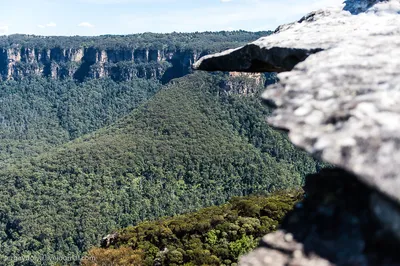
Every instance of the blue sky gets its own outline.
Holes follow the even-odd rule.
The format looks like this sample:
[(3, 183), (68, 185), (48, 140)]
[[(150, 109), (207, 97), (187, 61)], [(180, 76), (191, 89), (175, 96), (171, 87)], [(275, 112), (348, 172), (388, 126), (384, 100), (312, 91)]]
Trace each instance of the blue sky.
[(1, 5), (0, 14), (0, 35), (18, 33), (42, 35), (90, 35), (113, 34), (127, 34), (143, 32), (178, 32), (236, 30), (240, 29), (254, 31), (275, 29), (278, 25), (296, 20), (308, 12), (319, 8), (341, 4), (344, 0), (194, 0), (0, 0)]

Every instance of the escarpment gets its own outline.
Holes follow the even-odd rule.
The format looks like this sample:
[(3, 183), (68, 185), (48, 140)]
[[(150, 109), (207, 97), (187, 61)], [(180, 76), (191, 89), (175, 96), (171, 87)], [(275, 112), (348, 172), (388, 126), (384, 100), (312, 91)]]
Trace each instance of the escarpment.
[(220, 85), (224, 92), (229, 95), (233, 94), (240, 95), (249, 96), (257, 94), (260, 90), (259, 88), (265, 84), (270, 79), (274, 78), (274, 74), (265, 75), (265, 76), (260, 73), (248, 73), (232, 72), (228, 72), (229, 78)]
[(79, 81), (94, 78), (110, 77), (116, 81), (126, 81), (137, 77), (142, 78), (155, 78), (167, 83), (170, 79), (184, 76), (191, 71), (191, 65), (200, 57), (209, 53), (224, 50), (228, 45), (242, 44), (269, 33), (265, 32), (252, 33), (241, 31), (235, 32), (154, 34), (150, 33), (122, 36), (74, 37), (47, 37), (27, 35), (20, 35), (0, 36), (0, 80), (18, 80), (32, 75), (48, 77), (54, 79), (74, 78)]
[(174, 67), (179, 69), (183, 69), (186, 75), (189, 71), (191, 66), (199, 57), (202, 52), (191, 50), (181, 51), (139, 49), (120, 49), (122, 50), (111, 49), (103, 50), (91, 47), (87, 48), (71, 49), (56, 48), (39, 50), (39, 49), (20, 48), (18, 44), (17, 47), (4, 49), (0, 47), (0, 74), (3, 80), (15, 79), (19, 79), (33, 74), (43, 76), (59, 79), (70, 77), (80, 80), (87, 78), (94, 78), (111, 77), (118, 80), (128, 80), (134, 77), (156, 78), (161, 79), (169, 67)]
[(297, 22), (281, 26), (271, 35), (239, 48), (203, 57), (193, 66), (196, 70), (257, 72), (278, 71), (278, 83), (268, 87), (262, 97), (277, 108), (268, 121), (271, 125), (288, 130), (290, 139), (293, 143), (325, 161), (338, 166), (336, 170), (324, 171), (307, 179), (306, 184), (307, 197), (297, 209), (289, 215), (279, 231), (264, 238), (259, 249), (240, 260), (242, 265), (400, 265), (400, 258), (393, 248), (400, 244), (400, 175), (398, 169), (400, 165), (400, 141), (398, 135), (400, 120), (400, 1), (348, 0), (344, 7), (315, 11), (305, 16)]

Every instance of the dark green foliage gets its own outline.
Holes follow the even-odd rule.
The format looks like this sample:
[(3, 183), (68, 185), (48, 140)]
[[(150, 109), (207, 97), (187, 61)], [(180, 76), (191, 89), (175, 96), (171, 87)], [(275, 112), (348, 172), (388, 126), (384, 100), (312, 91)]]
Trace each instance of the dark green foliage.
[[(315, 172), (316, 163), (292, 147), (286, 148), (286, 137), (271, 130), (263, 121), (264, 113), (260, 111), (263, 107), (257, 99), (234, 95), (228, 95), (218, 86), (226, 77), (198, 73), (174, 81), (160, 91), (149, 101), (116, 123), (38, 156), (3, 167), (0, 171), (0, 264), (9, 265), (11, 257), (25, 255), (35, 256), (46, 255), (78, 255), (98, 242), (102, 236), (113, 229), (135, 224), (143, 220), (195, 210), (205, 206), (225, 203), (230, 197), (258, 193), (263, 193), (300, 186), (305, 172)], [(217, 260), (206, 252), (193, 248), (189, 256), (209, 259), (211, 264)], [(236, 255), (251, 240), (239, 238), (231, 248)], [(307, 161), (307, 168), (299, 170), (289, 161), (297, 156)], [(270, 136), (276, 139), (269, 144), (269, 149), (263, 149), (256, 139), (268, 140)], [(197, 230), (202, 231), (210, 227), (208, 221), (196, 223)], [(281, 155), (273, 157), (268, 153), (272, 150), (279, 150)], [(170, 260), (175, 262), (181, 259), (177, 251)], [(257, 209), (250, 209), (248, 214), (257, 213)], [(199, 244), (192, 239), (193, 247)], [(253, 119), (254, 112), (258, 115)]]
[[(0, 82), (0, 233), (0, 265), (36, 265), (41, 263), (12, 261), (17, 257), (40, 259), (43, 255), (60, 256), (78, 256), (98, 243), (102, 236), (115, 229), (133, 225), (145, 220), (185, 213), (207, 206), (224, 203), (234, 196), (268, 193), (283, 189), (300, 187), (306, 173), (315, 172), (319, 167), (318, 163), (291, 145), (285, 135), (270, 128), (264, 121), (270, 111), (256, 97), (267, 83), (275, 82), (275, 75), (266, 75), (261, 82), (242, 76), (229, 77), (225, 75), (197, 73), (177, 80), (172, 79), (188, 74), (190, 65), (196, 56), (238, 46), (270, 33), (266, 32), (238, 32), (153, 34), (149, 33), (124, 36), (78, 37), (45, 37), (18, 35), (0, 37), (0, 73), (7, 76), (8, 48), (19, 50), (25, 59), (16, 63), (13, 69), (20, 80)], [(253, 247), (259, 236), (274, 229), (282, 216), (293, 202), (281, 206), (283, 199), (273, 202), (272, 198), (262, 204), (262, 198), (233, 199), (226, 207), (203, 210), (195, 220), (188, 219), (187, 225), (178, 219), (159, 230), (147, 222), (151, 238), (137, 243), (137, 250), (133, 250), (127, 241), (117, 250), (108, 249), (95, 257), (118, 258), (118, 265), (148, 264), (157, 260), (169, 265), (178, 265), (188, 261), (195, 265), (199, 262), (211, 265), (230, 264), (242, 253)], [(70, 62), (62, 56), (62, 50), (85, 48), (85, 56), (81, 62)], [(39, 69), (44, 69), (44, 76), (50, 77), (56, 70), (60, 81), (29, 76)], [(103, 65), (94, 59), (100, 50), (109, 54), (111, 59)], [(157, 62), (158, 51), (173, 52), (174, 56), (166, 61)], [(32, 50), (41, 55), (36, 63), (27, 63), (27, 56)], [(135, 60), (123, 61), (124, 54), (132, 53), (134, 48)], [(255, 96), (237, 95), (250, 87)], [(149, 51), (149, 61), (144, 63), (140, 56)], [(171, 251), (163, 255), (158, 252), (166, 246)], [(100, 73), (106, 73), (110, 78), (96, 79)], [(171, 246), (172, 240), (185, 247)], [(53, 264), (48, 261), (42, 261), (43, 265)]]
[(288, 167), (293, 167), (296, 172), (300, 173), (303, 179), (310, 169), (315, 169), (318, 171), (327, 165), (318, 161), (317, 161), (304, 152), (300, 152), (289, 140), (286, 134), (266, 125), (266, 118), (271, 114), (271, 110), (258, 99), (258, 94), (257, 97), (226, 97), (224, 100), (224, 104), (229, 105), (228, 115), (227, 119), (238, 132), (242, 136), (246, 138), (253, 146), (277, 159), (278, 161), (288, 163)]
[[(12, 159), (35, 155), (112, 123), (127, 114), (152, 96), (161, 86), (160, 82), (167, 83), (172, 79), (189, 73), (192, 54), (206, 53), (240, 45), (270, 32), (253, 33), (243, 31), (229, 32), (183, 33), (161, 34), (148, 33), (122, 36), (76, 37), (48, 37), (25, 35), (0, 36), (0, 67), (8, 65), (7, 48), (19, 49), (23, 56), (20, 62), (16, 62), (14, 71), (21, 74), (16, 77), (23, 80), (0, 82), (0, 167)], [(144, 53), (141, 49), (161, 49), (174, 51), (178, 56), (172, 58), (170, 63), (166, 61), (156, 62), (153, 57), (150, 62), (121, 61), (117, 63), (107, 62), (102, 68), (109, 75), (109, 79), (92, 80), (100, 63), (88, 62), (84, 57), (82, 62), (63, 61), (63, 49), (77, 49), (82, 47), (87, 48), (87, 53), (95, 57), (99, 48), (110, 52), (116, 58), (109, 58), (113, 61), (123, 60), (125, 53), (132, 53), (132, 48)], [(60, 81), (30, 76), (35, 72), (43, 68), (45, 76), (50, 76), (53, 60), (60, 72)], [(31, 63), (29, 52), (41, 55)], [(0, 73), (8, 73), (6, 69), (0, 69)], [(157, 55), (157, 51), (153, 51), (152, 56)], [(147, 82), (136, 77), (148, 79)]]
[(162, 85), (157, 81), (152, 79), (148, 80), (135, 78), (130, 81), (117, 83), (109, 79), (90, 80), (83, 83), (77, 83), (72, 80), (59, 81), (36, 77), (32, 77), (19, 81), (8, 81), (0, 83), (0, 162), (1, 166), (7, 159), (29, 155), (33, 155), (47, 150), (51, 147), (61, 144), (108, 125), (130, 112), (143, 102), (147, 100), (159, 90)]
[(120, 261), (127, 260), (136, 249), (135, 254), (141, 254), (141, 259), (137, 258), (137, 264), (153, 266), (155, 261), (163, 265), (230, 265), (235, 264), (240, 256), (254, 248), (262, 236), (276, 229), (285, 214), (293, 208), (294, 204), (302, 198), (302, 193), (298, 191), (276, 193), (270, 196), (235, 197), (227, 204), (217, 207), (204, 208), (197, 212), (140, 224), (134, 227), (130, 227), (119, 231), (117, 236), (113, 241), (113, 245), (109, 247), (95, 248), (89, 251), (89, 255), (95, 258), (95, 261), (83, 261), (82, 265), (107, 265), (112, 259)]
[(71, 37), (55, 36), (44, 36), (24, 35), (18, 34), (6, 36), (0, 36), (0, 48), (4, 48), (21, 47), (22, 49), (33, 48), (38, 50), (47, 49), (73, 49), (91, 47), (99, 49), (108, 50), (138, 49), (167, 50), (180, 51), (193, 50), (202, 51), (206, 50), (215, 51), (235, 47), (267, 35), (271, 34), (271, 31), (249, 32), (241, 30), (237, 31), (206, 32), (184, 33), (178, 33), (176, 32), (167, 34), (149, 33), (144, 33), (128, 35), (106, 35), (95, 37), (75, 36)]

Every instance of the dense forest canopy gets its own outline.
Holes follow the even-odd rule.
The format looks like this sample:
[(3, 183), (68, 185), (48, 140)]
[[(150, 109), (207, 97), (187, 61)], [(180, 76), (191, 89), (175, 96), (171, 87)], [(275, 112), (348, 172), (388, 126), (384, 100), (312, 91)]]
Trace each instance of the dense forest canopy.
[[(276, 82), (276, 74), (254, 76), (229, 73), (190, 73), (190, 65), (200, 54), (236, 47), (270, 32), (223, 32), (155, 34), (149, 33), (121, 36), (77, 37), (47, 37), (20, 35), (0, 37), (1, 72), (3, 79), (0, 84), (0, 265), (38, 265), (37, 261), (17, 261), (12, 258), (25, 257), (36, 259), (45, 256), (69, 256), (78, 257), (97, 245), (103, 236), (117, 229), (136, 225), (143, 221), (195, 211), (203, 207), (224, 204), (232, 197), (271, 193), (301, 186), (306, 174), (320, 170), (321, 164), (290, 144), (285, 134), (268, 126), (264, 119), (272, 111), (258, 99), (264, 85)], [(220, 232), (213, 236), (233, 245), (228, 254), (223, 246), (200, 243), (206, 241), (203, 235), (199, 237), (199, 249), (194, 252), (176, 246), (173, 253), (187, 262), (196, 264), (194, 257), (209, 250), (216, 258), (214, 262), (232, 263), (245, 248), (241, 248), (241, 243), (249, 249), (264, 230), (258, 229), (242, 238), (227, 238)], [(129, 249), (146, 262), (155, 259), (153, 255), (147, 255), (143, 246), (154, 248), (138, 241), (137, 250)], [(163, 59), (158, 58), (159, 51), (125, 51), (126, 49), (164, 49)], [(209, 211), (236, 213), (239, 209), (227, 206)], [(246, 218), (240, 215), (227, 218), (233, 225)], [(169, 58), (169, 49), (178, 52)], [(42, 265), (51, 265), (51, 261), (42, 261)], [(72, 53), (67, 49), (83, 49)], [(264, 224), (268, 219), (259, 221), (262, 228)], [(291, 205), (287, 202), (284, 209), (289, 209)], [(276, 223), (280, 216), (271, 219)]]
[(93, 79), (82, 83), (78, 83), (71, 79), (59, 81), (38, 77), (29, 77), (20, 81), (10, 81), (0, 82), (0, 166), (11, 158), (18, 158), (28, 155), (35, 155), (47, 150), (51, 147), (62, 144), (83, 135), (109, 125), (133, 110), (156, 93), (161, 87), (160, 81), (152, 79), (147, 80), (137, 78), (124, 82), (115, 82), (109, 78), (103, 79)]
[[(26, 58), (23, 60), (34, 60), (15, 62), (15, 59), (6, 60), (6, 65), (13, 61), (12, 65), (4, 68), (3, 79), (8, 78), (8, 71), (14, 71), (9, 78), (17, 80), (6, 80), (0, 83), (0, 166), (12, 159), (35, 155), (61, 144), (108, 125), (127, 114), (154, 95), (164, 84), (177, 77), (184, 76), (190, 72), (190, 63), (192, 59), (188, 60), (186, 54), (174, 58), (169, 62), (145, 62), (121, 61), (100, 66), (83, 58), (81, 63), (75, 62), (58, 62), (53, 66), (52, 54), (57, 61), (60, 51), (51, 52), (48, 63)], [(50, 37), (17, 34), (8, 36), (0, 36), (0, 48), (37, 49), (61, 49), (85, 47), (100, 47), (115, 50), (118, 55), (124, 47), (148, 47), (160, 44), (164, 47), (183, 46), (190, 50), (196, 50), (200, 46), (205, 49), (225, 49), (221, 45), (232, 47), (243, 44), (260, 36), (267, 32), (256, 32), (236, 31), (232, 32), (176, 33), (166, 34), (147, 33), (121, 36), (113, 35), (94, 37), (83, 37), (79, 36), (69, 37)], [(103, 71), (107, 72), (104, 78), (98, 79), (95, 74)], [(51, 76), (51, 69), (56, 67), (58, 72), (56, 77)], [(43, 76), (32, 73), (36, 71), (42, 71)]]
[(0, 239), (0, 263), (9, 264), (12, 256), (77, 255), (97, 244), (102, 236), (113, 229), (135, 224), (139, 221), (196, 210), (201, 207), (224, 203), (233, 196), (263, 193), (300, 186), (305, 175), (318, 169), (318, 163), (293, 147), (284, 135), (268, 127), (264, 121), (267, 110), (257, 98), (226, 93), (218, 84), (224, 84), (226, 76), (198, 73), (174, 81), (129, 115), (114, 124), (35, 157), (30, 157), (18, 163), (8, 164), (0, 170)]
[(6, 36), (0, 36), (0, 48), (6, 49), (16, 47), (43, 49), (50, 49), (58, 47), (66, 49), (72, 49), (92, 47), (105, 50), (106, 49), (151, 49), (159, 50), (163, 49), (170, 50), (196, 50), (200, 51), (205, 50), (215, 51), (235, 47), (264, 36), (271, 34), (271, 31), (249, 32), (240, 30), (238, 31), (203, 32), (187, 33), (177, 33), (177, 32), (165, 34), (157, 33), (146, 33), (127, 35), (104, 35), (96, 37), (72, 36), (73, 37), (57, 36), (46, 36), (24, 35), (19, 34)]
[(202, 209), (196, 212), (171, 218), (166, 218), (154, 221), (140, 223), (136, 226), (120, 230), (105, 239), (103, 248), (92, 248), (87, 255), (88, 259), (82, 261), (82, 266), (120, 265), (118, 266), (139, 265), (151, 266), (156, 265), (183, 265), (187, 266), (204, 265), (227, 266), (236, 265), (239, 257), (256, 247), (261, 237), (277, 228), (286, 213), (294, 207), (295, 203), (301, 199), (303, 195), (301, 191), (285, 191), (268, 196), (236, 197), (224, 205)]

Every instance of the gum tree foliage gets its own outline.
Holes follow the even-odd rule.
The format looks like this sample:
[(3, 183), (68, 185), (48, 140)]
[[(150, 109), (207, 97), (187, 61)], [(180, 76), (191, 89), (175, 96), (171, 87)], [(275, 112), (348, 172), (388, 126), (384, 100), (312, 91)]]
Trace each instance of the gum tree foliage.
[[(320, 164), (291, 145), (285, 134), (269, 127), (265, 122), (265, 117), (270, 114), (270, 109), (262, 104), (257, 95), (265, 88), (243, 77), (229, 77), (224, 74), (212, 74), (198, 73), (191, 75), (177, 63), (143, 63), (122, 62), (107, 66), (111, 73), (109, 78), (75, 80), (68, 78), (57, 80), (26, 76), (16, 81), (0, 81), (0, 265), (40, 265), (37, 261), (12, 261), (13, 257), (79, 256), (98, 244), (102, 236), (119, 228), (136, 225), (140, 222), (194, 211), (203, 207), (224, 204), (233, 197), (270, 193), (278, 190), (300, 187), (305, 175), (320, 168)], [(170, 229), (174, 236), (164, 227), (157, 228), (150, 224), (150, 230), (173, 237), (164, 239), (155, 234), (148, 242), (137, 241), (134, 248), (123, 241), (120, 247), (96, 253), (96, 257), (121, 259), (118, 263), (122, 265), (137, 261), (147, 262), (158, 260), (172, 265), (184, 263), (227, 264), (252, 247), (260, 234), (272, 229), (288, 207), (267, 207), (276, 214), (267, 212), (262, 199), (236, 199), (221, 209), (216, 207), (204, 211), (194, 220), (189, 216), (187, 225), (177, 218), (178, 227)], [(204, 53), (235, 47), (268, 34), (268, 32), (250, 33), (236, 30), (236, 32), (154, 34), (150, 33), (122, 36), (76, 37), (48, 37), (17, 35), (0, 37), (0, 62), (7, 48), (21, 49), (52, 50), (87, 48), (107, 50), (130, 49), (162, 49), (176, 51), (200, 51)], [(253, 96), (238, 95), (238, 91), (228, 92), (224, 84), (250, 84), (256, 92)], [(168, 74), (166, 80), (144, 75), (160, 68)], [(24, 73), (38, 67), (21, 62), (19, 66)], [(60, 67), (75, 69), (79, 67), (70, 62), (61, 62)], [(189, 248), (169, 245), (171, 239), (176, 239)], [(267, 75), (265, 83), (275, 82), (274, 75)], [(170, 252), (162, 256), (159, 252), (167, 246)], [(51, 265), (51, 261), (42, 261), (42, 265)], [(180, 231), (179, 227), (188, 228), (189, 232)], [(143, 229), (145, 235), (152, 234)], [(138, 79), (135, 73), (142, 73)]]
[(93, 260), (82, 260), (82, 266), (105, 265), (110, 265), (114, 262), (118, 265), (171, 265), (237, 265), (238, 258), (256, 247), (262, 236), (275, 230), (286, 213), (293, 208), (294, 204), (302, 198), (302, 191), (284, 191), (268, 196), (236, 197), (231, 200), (225, 205), (206, 208), (193, 213), (141, 223), (134, 227), (129, 227), (118, 231), (116, 236), (111, 246), (100, 248), (92, 248), (87, 255)]
[[(133, 111), (116, 122), (93, 132), (79, 137), (71, 142), (51, 148), (34, 156), (23, 157), (0, 168), (0, 264), (14, 265), (10, 258), (15, 256), (78, 255), (96, 245), (103, 236), (114, 229), (136, 224), (141, 221), (193, 211), (202, 207), (223, 204), (234, 196), (241, 196), (299, 187), (305, 174), (317, 171), (318, 163), (289, 144), (286, 136), (270, 128), (264, 121), (269, 111), (256, 97), (228, 94), (220, 86), (227, 77), (220, 74), (199, 73), (175, 80), (157, 92), (150, 100), (143, 102)], [(252, 241), (249, 235), (231, 242), (230, 249), (236, 257)], [(79, 105), (83, 105), (90, 110), (95, 102), (81, 101), (76, 110), (72, 125), (86, 117), (79, 112)], [(220, 237), (218, 232), (211, 232), (207, 235), (210, 245)], [(177, 263), (186, 257), (179, 249), (180, 254), (174, 251), (172, 260)], [(122, 108), (125, 98), (121, 97), (113, 106)], [(78, 95), (75, 100), (85, 99)], [(70, 91), (79, 94), (79, 89)], [(47, 133), (52, 138), (56, 133)], [(204, 257), (215, 258), (202, 253)], [(140, 256), (135, 252), (131, 256)], [(104, 80), (95, 82), (112, 82)], [(112, 89), (110, 93), (118, 93)]]
[(78, 137), (108, 125), (125, 115), (129, 113), (142, 103), (154, 95), (162, 87), (158, 80), (151, 79), (147, 80), (137, 78), (124, 82), (115, 82), (110, 79), (95, 79), (82, 83), (78, 83), (70, 79), (60, 81), (37, 77), (31, 77), (20, 81), (10, 81), (0, 82), (0, 165), (4, 164), (9, 158), (18, 158), (28, 155), (35, 155), (50, 148), (67, 142)]
[(37, 49), (37, 50), (58, 48), (65, 49), (74, 49), (91, 47), (104, 50), (111, 49), (115, 50), (126, 49), (150, 49), (159, 50), (161, 49), (183, 51), (188, 50), (208, 50), (215, 51), (235, 47), (267, 35), (271, 34), (271, 31), (249, 32), (240, 30), (238, 31), (203, 32), (185, 33), (181, 33), (177, 32), (165, 34), (153, 33), (144, 33), (128, 35), (104, 35), (96, 37), (75, 36), (71, 37), (55, 36), (41, 36), (17, 34), (6, 36), (0, 36), (0, 47), (5, 49), (18, 47), (23, 48)]

